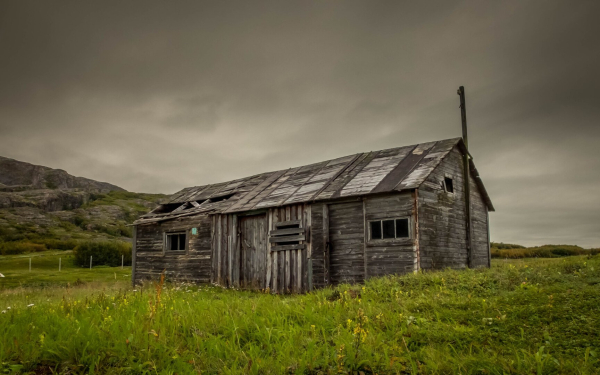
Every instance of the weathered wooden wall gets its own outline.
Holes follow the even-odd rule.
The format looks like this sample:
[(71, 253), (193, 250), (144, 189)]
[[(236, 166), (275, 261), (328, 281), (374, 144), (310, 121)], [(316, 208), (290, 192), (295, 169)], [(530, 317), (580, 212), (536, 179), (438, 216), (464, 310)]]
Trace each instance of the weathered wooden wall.
[(363, 204), (362, 200), (332, 204), (328, 204), (329, 218), (329, 266), (330, 282), (334, 285), (342, 283), (355, 283), (363, 281), (365, 277), (364, 239), (365, 231), (363, 209)]
[[(213, 215), (213, 256), (212, 261), (213, 273), (212, 282), (225, 286), (264, 289), (268, 289), (277, 293), (297, 293), (307, 291), (310, 286), (308, 278), (311, 249), (310, 239), (311, 215), (311, 209), (310, 204), (295, 204), (277, 208), (269, 209), (259, 213), (265, 217), (265, 225), (257, 224), (256, 228), (246, 229), (246, 233), (261, 231), (254, 240), (249, 240), (251, 251), (244, 249), (243, 235), (240, 224), (247, 216), (236, 214)], [(299, 220), (300, 227), (306, 229), (303, 240), (298, 243), (303, 246), (291, 246), (275, 250), (274, 245), (270, 243), (268, 233), (276, 229), (276, 223)], [(255, 246), (266, 239), (266, 246)]]
[(389, 218), (409, 218), (409, 223), (411, 232), (409, 238), (393, 239), (369, 240), (369, 234), (365, 231), (366, 245), (366, 268), (367, 278), (393, 274), (401, 274), (414, 271), (417, 267), (417, 259), (415, 245), (414, 197), (410, 191), (389, 196), (375, 197), (365, 198), (365, 214), (367, 230), (368, 230), (368, 221)]
[(329, 285), (329, 272), (327, 246), (329, 240), (328, 225), (328, 205), (321, 203), (316, 203), (311, 205), (311, 228), (310, 232), (311, 236), (310, 240), (312, 249), (312, 283), (314, 288), (320, 288)]
[[(464, 194), (464, 176), (462, 162), (462, 154), (456, 146), (434, 170), (418, 190), (418, 204), (419, 228), (420, 236), (419, 241), (421, 261), (421, 268), (425, 269), (450, 267), (457, 268), (463, 268), (467, 266), (467, 249), (466, 214)], [(443, 181), (446, 176), (451, 177), (453, 181), (454, 193), (444, 192)]]
[[(210, 281), (211, 267), (211, 245), (210, 241), (211, 225), (210, 219), (206, 216), (195, 216), (162, 222), (139, 225), (135, 226), (136, 234), (136, 249), (134, 283), (144, 280), (158, 280), (163, 270), (168, 280), (172, 280), (205, 283)], [(187, 235), (187, 249), (183, 251), (176, 251), (164, 250), (164, 232), (185, 231)], [(192, 235), (190, 230), (194, 227), (198, 229), (198, 235)]]
[[(425, 269), (450, 267), (455, 268), (463, 268), (468, 267), (467, 233), (464, 185), (464, 174), (462, 160), (462, 154), (458, 147), (454, 148), (434, 170), (418, 190), (419, 243), (421, 268)], [(470, 177), (471, 203), (471, 211), (473, 231), (472, 243), (473, 247), (473, 266), (485, 266), (489, 264), (487, 241), (487, 208), (472, 177)], [(453, 179), (454, 193), (448, 193), (444, 190), (443, 181), (446, 176)]]
[(472, 230), (472, 267), (490, 267), (490, 262), (488, 228), (489, 224), (488, 219), (488, 210), (473, 176), (470, 179), (471, 214)]

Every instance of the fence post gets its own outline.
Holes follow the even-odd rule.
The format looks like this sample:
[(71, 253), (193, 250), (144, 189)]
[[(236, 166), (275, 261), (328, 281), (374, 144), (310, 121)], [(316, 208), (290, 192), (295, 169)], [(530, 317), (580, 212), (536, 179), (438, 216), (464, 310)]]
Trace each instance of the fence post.
[(59, 273), (61, 270), (61, 258), (59, 258)]
[(31, 264), (32, 260), (30, 256), (29, 261), (29, 272), (31, 272)]
[(92, 268), (92, 258), (94, 257), (90, 256), (90, 271)]
[(124, 267), (124, 255), (122, 255), (122, 270)]

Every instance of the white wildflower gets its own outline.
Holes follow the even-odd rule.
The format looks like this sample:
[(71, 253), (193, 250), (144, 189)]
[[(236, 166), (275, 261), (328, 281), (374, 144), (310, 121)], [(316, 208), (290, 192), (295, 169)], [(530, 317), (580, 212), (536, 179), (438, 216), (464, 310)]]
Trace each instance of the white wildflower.
[(7, 310), (10, 310), (11, 309), (10, 305), (8, 308), (7, 306)]
[(6, 312), (6, 310), (2, 310), (1, 314), (2, 313), (5, 314)]
[(5, 276), (1, 273), (0, 272), (0, 277), (4, 278)]
[(33, 303), (28, 305), (27, 306), (27, 307), (31, 307), (35, 305)]

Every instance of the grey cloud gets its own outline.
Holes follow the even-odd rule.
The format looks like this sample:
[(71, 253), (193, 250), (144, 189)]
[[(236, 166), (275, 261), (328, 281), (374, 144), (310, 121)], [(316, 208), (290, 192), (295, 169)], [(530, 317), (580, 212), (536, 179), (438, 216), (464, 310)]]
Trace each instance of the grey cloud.
[(172, 193), (186, 186), (216, 182), (360, 152), (461, 135), (457, 88), (466, 85), (471, 151), (499, 212), (491, 214), (493, 240), (533, 244), (561, 242), (600, 247), (600, 208), (594, 192), (600, 181), (600, 74), (600, 49), (597, 44), (599, 3), (591, 1), (564, 1), (446, 2), (349, 1), (342, 3), (313, 1), (181, 1), (171, 4), (159, 1), (45, 2), (1, 2), (0, 12), (0, 155), (63, 169), (77, 175), (113, 183), (133, 191)]

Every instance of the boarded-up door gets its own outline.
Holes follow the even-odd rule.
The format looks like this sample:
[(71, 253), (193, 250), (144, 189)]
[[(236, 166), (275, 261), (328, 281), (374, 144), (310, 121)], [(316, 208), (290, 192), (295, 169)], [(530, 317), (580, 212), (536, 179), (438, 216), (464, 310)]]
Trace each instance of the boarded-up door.
[(360, 282), (364, 280), (364, 233), (363, 202), (350, 202), (348, 203), (333, 204), (329, 206), (329, 239), (330, 243), (329, 250), (330, 272), (330, 278), (332, 284)]
[(241, 287), (262, 289), (266, 288), (266, 262), (267, 242), (266, 219), (266, 215), (255, 215), (255, 216), (240, 217), (240, 243), (241, 253), (240, 276)]

